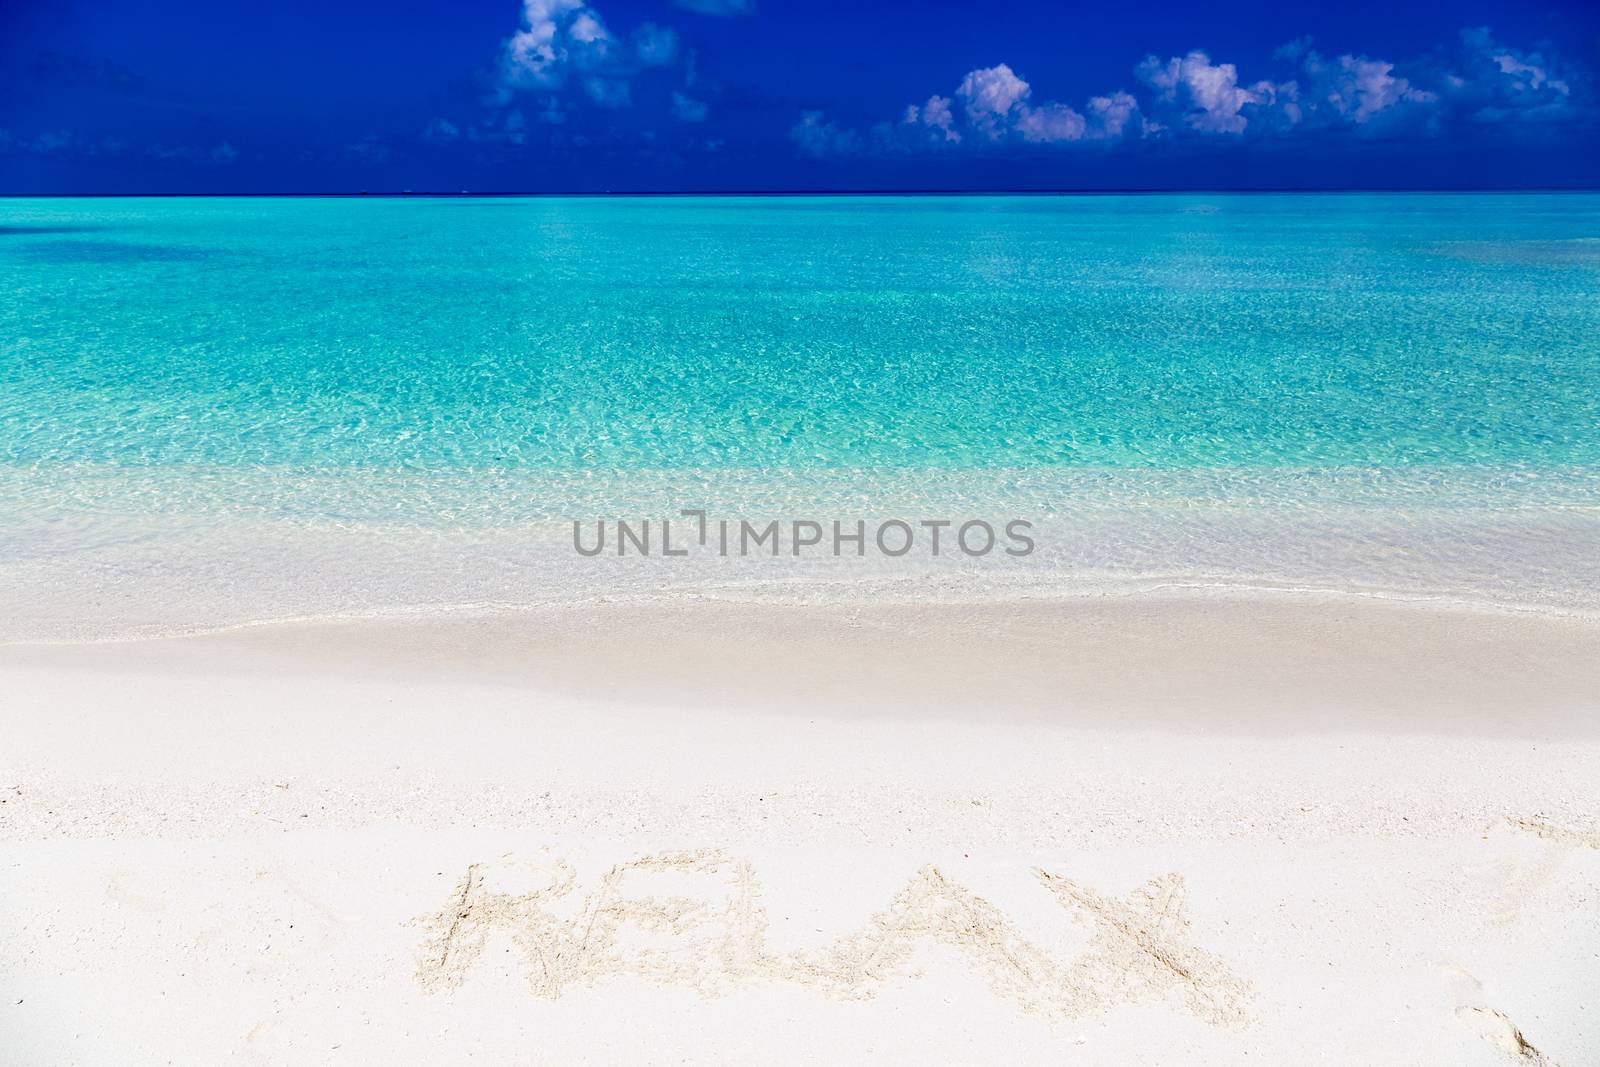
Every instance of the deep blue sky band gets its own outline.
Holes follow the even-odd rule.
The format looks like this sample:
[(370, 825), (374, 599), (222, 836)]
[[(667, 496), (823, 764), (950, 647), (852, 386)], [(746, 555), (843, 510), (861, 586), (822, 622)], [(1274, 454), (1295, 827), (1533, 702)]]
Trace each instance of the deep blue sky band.
[(1310, 7), (1246, 1), (1229, 6), (1153, 3), (1070, 8), (1058, 3), (786, 3), (781, 0), (556, 0), (240, 5), (164, 0), (139, 5), (69, 2), (0, 4), (0, 193), (295, 192), (378, 190), (666, 191), (855, 189), (1526, 188), (1600, 185), (1600, 132), (1594, 74), (1600, 67), (1600, 8), (1589, 3), (1359, 3)]

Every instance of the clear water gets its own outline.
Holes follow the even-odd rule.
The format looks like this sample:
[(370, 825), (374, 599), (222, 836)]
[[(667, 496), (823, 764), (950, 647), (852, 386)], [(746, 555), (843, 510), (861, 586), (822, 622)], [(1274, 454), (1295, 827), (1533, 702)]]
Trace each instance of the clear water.
[(1600, 462), (1600, 196), (1307, 196), (879, 199), (131, 200), (0, 201), (0, 458), (7, 460), (394, 467), (1316, 466), (1491, 463), (1563, 464)]
[[(11, 635), (215, 624), (273, 615), (538, 599), (683, 585), (685, 574), (578, 564), (556, 534), (570, 518), (665, 510), (709, 499), (739, 514), (983, 511), (1034, 516), (1055, 535), (1025, 570), (925, 565), (919, 577), (1046, 585), (1164, 580), (1387, 591), (1584, 609), (1600, 595), (1600, 338), (1600, 196), (1455, 194), (900, 198), (296, 199), (0, 200), (0, 589)], [(694, 572), (695, 585), (753, 578)]]

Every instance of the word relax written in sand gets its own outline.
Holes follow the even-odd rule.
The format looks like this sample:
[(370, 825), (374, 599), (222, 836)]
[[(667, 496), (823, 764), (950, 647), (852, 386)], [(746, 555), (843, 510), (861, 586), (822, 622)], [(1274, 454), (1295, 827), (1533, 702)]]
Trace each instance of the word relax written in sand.
[[(495, 933), (508, 935), (520, 952), (534, 994), (555, 1000), (565, 991), (622, 975), (685, 987), (713, 997), (759, 982), (791, 982), (837, 998), (869, 999), (889, 980), (909, 974), (916, 952), (928, 944), (953, 947), (994, 992), (1035, 1014), (1054, 1019), (1080, 1017), (1114, 1004), (1168, 997), (1210, 1024), (1238, 1027), (1248, 1022), (1252, 990), (1217, 958), (1187, 942), (1186, 887), (1176, 872), (1154, 879), (1122, 899), (1109, 898), (1041, 868), (1032, 872), (1044, 889), (1090, 930), (1083, 951), (1070, 959), (1059, 959), (1024, 936), (1003, 912), (930, 866), (923, 868), (893, 900), (857, 931), (817, 951), (772, 952), (766, 945), (768, 925), (758, 880), (749, 863), (712, 850), (659, 853), (612, 867), (589, 893), (576, 897), (576, 874), (564, 861), (542, 864), (543, 886), (522, 894), (486, 888), (486, 866), (472, 865), (441, 910), (420, 920), (431, 933), (422, 949), (418, 980), (430, 991), (457, 987)], [(714, 892), (690, 896), (643, 896), (624, 892), (665, 875), (707, 876)]]

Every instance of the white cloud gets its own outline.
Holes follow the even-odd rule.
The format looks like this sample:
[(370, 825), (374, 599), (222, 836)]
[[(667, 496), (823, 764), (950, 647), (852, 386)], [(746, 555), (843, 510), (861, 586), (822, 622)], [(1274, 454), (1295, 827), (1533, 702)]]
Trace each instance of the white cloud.
[(906, 121), (940, 130), (946, 143), (961, 143), (964, 129), (992, 142), (1012, 136), (1031, 143), (1061, 143), (1122, 137), (1139, 111), (1138, 104), (1132, 95), (1121, 91), (1091, 98), (1085, 112), (1063, 103), (1048, 101), (1036, 104), (1032, 102), (1032, 86), (1005, 63), (968, 72), (954, 92), (964, 126), (958, 125), (950, 98), (934, 95), (924, 106), (907, 108)]
[(1522, 53), (1498, 42), (1487, 27), (1478, 27), (1462, 31), (1460, 37), (1470, 59), (1488, 59), (1514, 91), (1535, 92), (1543, 91), (1564, 97), (1571, 95), (1571, 84), (1567, 79), (1552, 75), (1550, 62), (1540, 52)]
[(1501, 72), (1527, 88), (1537, 90), (1546, 86), (1561, 95), (1570, 95), (1570, 86), (1566, 81), (1550, 77), (1545, 68), (1537, 64), (1525, 62), (1514, 53), (1495, 53), (1492, 57)]
[(1585, 71), (1562, 64), (1558, 57), (1539, 51), (1522, 51), (1506, 45), (1496, 39), (1486, 26), (1461, 31), (1459, 53), (1451, 60), (1440, 87), (1450, 104), (1472, 121), (1485, 124), (1544, 123), (1564, 121), (1593, 110), (1592, 84)]
[[(1031, 85), (1006, 63), (967, 72), (950, 95), (933, 94), (923, 104), (906, 106), (897, 124), (883, 123), (873, 129), (873, 146), (888, 151), (1008, 141), (1047, 144), (1110, 140), (1161, 128), (1142, 117), (1137, 99), (1121, 90), (1091, 99), (1083, 111), (1055, 101), (1033, 102)], [(853, 131), (843, 130), (826, 120), (821, 112), (807, 112), (790, 136), (809, 154), (822, 155), (859, 150), (863, 145)]]
[(1233, 63), (1215, 63), (1203, 50), (1163, 60), (1151, 55), (1138, 68), (1139, 77), (1156, 92), (1158, 101), (1177, 105), (1184, 125), (1196, 132), (1238, 136), (1250, 131), (1263, 133), (1304, 124), (1321, 127), (1340, 125), (1364, 126), (1382, 115), (1386, 121), (1404, 105), (1423, 107), (1437, 102), (1437, 94), (1414, 85), (1411, 80), (1396, 73), (1396, 65), (1386, 60), (1348, 54), (1329, 59), (1310, 49), (1310, 38), (1303, 38), (1277, 50), (1277, 58), (1302, 57), (1301, 70), (1306, 80), (1240, 82), (1237, 69)]
[(1460, 49), (1454, 56), (1437, 52), (1403, 65), (1358, 54), (1345, 54), (1329, 59), (1309, 50), (1301, 66), (1304, 79), (1293, 120), (1319, 126), (1380, 127), (1388, 131), (1404, 125), (1422, 134), (1436, 134), (1447, 128), (1443, 120), (1451, 116), (1483, 124), (1510, 124), (1557, 121), (1573, 116), (1573, 80), (1541, 52), (1523, 52), (1501, 44), (1485, 27), (1462, 32)]
[(1181, 100), (1189, 105), (1184, 119), (1190, 127), (1201, 132), (1243, 134), (1249, 123), (1249, 117), (1243, 113), (1246, 106), (1271, 104), (1276, 97), (1278, 88), (1265, 80), (1246, 87), (1239, 84), (1237, 70), (1232, 63), (1215, 64), (1205, 52), (1196, 50), (1181, 58), (1173, 57), (1163, 61), (1151, 54), (1137, 67), (1140, 78), (1157, 90), (1161, 101)]
[(1140, 110), (1137, 101), (1129, 92), (1118, 91), (1108, 96), (1098, 96), (1090, 99), (1088, 108), (1091, 119), (1103, 133), (1105, 137), (1113, 138), (1122, 136)]
[(594, 48), (603, 49), (608, 48), (612, 40), (611, 35), (597, 14), (590, 8), (580, 8), (573, 18), (568, 31), (573, 41)]
[(1404, 103), (1427, 104), (1437, 100), (1436, 94), (1413, 87), (1407, 79), (1394, 75), (1394, 63), (1345, 54), (1329, 62), (1312, 52), (1306, 58), (1304, 67), (1318, 103), (1325, 102), (1338, 114), (1359, 125), (1388, 110)]
[(998, 138), (1011, 123), (1019, 104), (1032, 92), (1028, 83), (1015, 74), (1008, 65), (1002, 63), (993, 67), (974, 70), (968, 73), (957, 88), (955, 94), (969, 123), (991, 139)]
[(1293, 128), (1391, 134), (1403, 129), (1424, 137), (1449, 131), (1448, 116), (1480, 123), (1564, 122), (1579, 114), (1594, 115), (1589, 79), (1541, 52), (1522, 52), (1499, 43), (1485, 28), (1463, 32), (1461, 51), (1454, 56), (1438, 51), (1404, 64), (1351, 52), (1328, 59), (1313, 50), (1309, 35), (1277, 48), (1273, 58), (1298, 66), (1297, 79), (1243, 81), (1235, 64), (1215, 61), (1202, 49), (1164, 59), (1151, 54), (1135, 68), (1143, 89), (1092, 96), (1082, 108), (1054, 101), (1036, 102), (1031, 84), (1006, 63), (970, 70), (948, 96), (937, 94), (904, 109), (898, 122), (878, 124), (867, 141), (827, 120), (821, 112), (807, 112), (790, 134), (803, 150), (818, 156), (870, 148), (887, 152), (963, 149), (1001, 143), (1061, 144), (1181, 135), (1236, 138), (1270, 136)]
[(909, 105), (906, 110), (902, 121), (908, 124), (919, 124), (941, 132), (944, 141), (950, 143), (960, 143), (961, 135), (954, 129), (955, 117), (952, 111), (950, 98), (934, 94), (923, 106)]
[(1088, 126), (1083, 115), (1069, 106), (1055, 103), (1048, 103), (1038, 108), (1022, 107), (1017, 117), (1015, 127), (1025, 141), (1040, 143), (1077, 141), (1084, 138)]
[(578, 0), (523, 0), (523, 26), (506, 43), (503, 61), (504, 81), (514, 87), (560, 85), (571, 66), (592, 67), (602, 61), (610, 50), (612, 40), (598, 14)]
[[(633, 104), (635, 82), (657, 70), (674, 69), (679, 87), (687, 91), (694, 83), (693, 56), (685, 54), (676, 30), (649, 21), (640, 25), (625, 40), (612, 33), (599, 11), (584, 0), (523, 0), (522, 27), (504, 43), (499, 84), (485, 102), (493, 109), (508, 107), (520, 92), (537, 92), (543, 98), (537, 117), (547, 125), (566, 122), (577, 93), (599, 108), (618, 109)], [(523, 131), (507, 131), (501, 121), (492, 118), (474, 125), (471, 133), (479, 139), (523, 144)], [(707, 105), (678, 91), (672, 93), (671, 113), (682, 121), (701, 121)], [(426, 135), (438, 140), (440, 130)]]

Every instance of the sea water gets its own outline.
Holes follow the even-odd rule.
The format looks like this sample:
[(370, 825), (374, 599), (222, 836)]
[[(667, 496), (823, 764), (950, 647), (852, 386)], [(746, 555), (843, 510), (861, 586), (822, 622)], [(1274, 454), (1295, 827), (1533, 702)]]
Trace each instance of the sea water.
[[(876, 197), (0, 199), (0, 638), (151, 633), (289, 616), (536, 604), (606, 595), (967, 596), (1099, 593), (1169, 586), (1398, 595), (1560, 611), (1600, 609), (1600, 195), (1582, 194), (1265, 195)], [(760, 521), (1028, 519), (1039, 549), (1025, 558), (928, 553), (760, 560), (582, 557), (571, 547), (572, 522), (674, 516), (686, 508)]]

